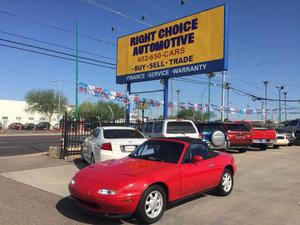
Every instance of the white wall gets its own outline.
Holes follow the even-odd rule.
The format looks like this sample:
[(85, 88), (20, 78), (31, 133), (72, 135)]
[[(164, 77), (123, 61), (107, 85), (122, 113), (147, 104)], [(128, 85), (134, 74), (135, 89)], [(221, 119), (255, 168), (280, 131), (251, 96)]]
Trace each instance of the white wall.
[[(38, 113), (34, 113), (26, 112), (27, 104), (25, 101), (5, 100), (0, 100), (0, 122), (5, 125), (5, 121), (6, 119), (3, 117), (7, 117), (7, 126), (8, 125), (14, 122), (19, 122), (24, 124), (27, 123), (34, 123), (36, 124), (40, 122), (48, 122), (48, 118), (47, 115), (42, 114)], [(53, 115), (50, 123), (53, 125), (57, 123), (57, 114)]]

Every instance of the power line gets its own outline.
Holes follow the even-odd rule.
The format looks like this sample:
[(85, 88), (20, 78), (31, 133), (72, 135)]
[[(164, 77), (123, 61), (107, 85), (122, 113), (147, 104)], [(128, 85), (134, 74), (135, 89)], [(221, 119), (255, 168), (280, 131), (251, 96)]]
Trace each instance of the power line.
[[(23, 43), (0, 38), (0, 42), (1, 41), (7, 42), (20, 45), (37, 49), (54, 53), (61, 54), (67, 56), (76, 57), (76, 55), (63, 52), (41, 47), (27, 44)], [(115, 66), (116, 64), (103, 61), (89, 58), (83, 57), (78, 57), (81, 59), (87, 60), (99, 63)]]
[[(10, 12), (2, 10), (0, 10), (0, 14), (1, 13), (5, 15), (14, 17), (32, 22), (43, 26), (63, 32), (70, 33), (68, 34), (76, 35), (76, 33), (74, 31), (61, 27), (43, 22), (27, 17), (15, 14), (15, 13)], [(92, 36), (79, 33), (79, 36), (84, 37), (84, 38), (99, 42), (103, 44), (106, 44), (111, 46), (115, 46), (116, 44), (111, 42), (100, 39)]]
[[(67, 47), (62, 45), (50, 42), (45, 41), (30, 37), (17, 34), (4, 31), (0, 30), (0, 34), (1, 33), (12, 36), (28, 40), (38, 42), (44, 44), (61, 48), (69, 50), (76, 51), (74, 48)], [(90, 52), (83, 50), (79, 50), (79, 52), (90, 55), (96, 56), (102, 58), (108, 59), (111, 60), (115, 60), (115, 58), (110, 58), (112, 57), (105, 56)]]
[[(0, 44), (0, 46), (1, 46), (14, 49), (21, 50), (42, 55), (44, 55), (57, 58), (66, 60), (71, 61), (76, 61), (75, 59), (59, 56), (47, 53), (34, 50), (32, 50), (24, 48), (8, 45), (4, 44)], [(84, 61), (80, 60), (78, 62), (91, 65), (107, 68), (114, 69), (115, 71), (115, 68), (113, 67), (102, 65), (101, 65), (94, 63)]]
[(153, 26), (154, 25), (145, 22), (136, 18), (132, 17), (121, 12), (104, 5), (105, 4), (102, 4), (98, 2), (91, 0), (79, 0), (89, 5), (93, 6), (97, 8), (103, 9), (107, 11), (115, 14), (120, 16), (131, 20), (142, 24), (145, 25), (149, 26)]
[(176, 15), (173, 13), (172, 13), (169, 11), (161, 8), (151, 2), (144, 0), (138, 0), (142, 2), (143, 2), (143, 3), (148, 5), (155, 9), (156, 9), (161, 12), (162, 12), (171, 16), (173, 16), (177, 17), (177, 15)]

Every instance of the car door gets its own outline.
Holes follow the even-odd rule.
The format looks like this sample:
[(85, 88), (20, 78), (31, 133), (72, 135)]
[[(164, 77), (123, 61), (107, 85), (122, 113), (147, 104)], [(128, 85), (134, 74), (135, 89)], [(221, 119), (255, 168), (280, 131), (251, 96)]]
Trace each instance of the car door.
[[(212, 173), (214, 173), (214, 165), (213, 160), (210, 155), (208, 149), (207, 145), (203, 144), (197, 144), (191, 144), (187, 150), (183, 159), (181, 166), (181, 195), (184, 196), (188, 195), (208, 189), (214, 186), (215, 181), (212, 178)], [(195, 163), (192, 159), (194, 155), (200, 155), (203, 159), (202, 161)]]
[(97, 138), (100, 132), (100, 130), (101, 129), (98, 128), (94, 129), (88, 141), (87, 148), (87, 154), (86, 159), (87, 157), (90, 161), (91, 159), (92, 152), (94, 155), (94, 157), (96, 157), (95, 154), (95, 150)]

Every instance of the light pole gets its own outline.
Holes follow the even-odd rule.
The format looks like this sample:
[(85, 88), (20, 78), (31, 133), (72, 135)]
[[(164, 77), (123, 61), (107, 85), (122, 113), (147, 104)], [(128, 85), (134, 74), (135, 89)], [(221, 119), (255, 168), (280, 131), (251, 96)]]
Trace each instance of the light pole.
[[(203, 95), (208, 88), (207, 86), (201, 93), (201, 106), (203, 109)], [(201, 116), (201, 121), (203, 121), (203, 111), (202, 109)]]
[(178, 100), (180, 100), (179, 95), (181, 91), (182, 90), (178, 90), (176, 91), (177, 93), (177, 101), (179, 106), (180, 101)]
[(285, 109), (285, 122), (287, 122), (287, 104), (286, 106), (287, 100), (287, 93), (289, 92), (286, 91), (284, 92), (283, 93), (284, 97)]
[(58, 103), (57, 118), (59, 122), (60, 119), (60, 108), (61, 110), (60, 101), (60, 91), (59, 84), (59, 80), (53, 80), (51, 81), (57, 84), (57, 89)]
[(277, 90), (278, 88), (279, 94), (279, 115), (278, 120), (280, 124), (281, 122), (281, 92), (284, 88), (282, 85), (280, 86), (276, 86)]
[(212, 78), (215, 76), (215, 73), (209, 73), (208, 75), (207, 73), (208, 80), (209, 78), (208, 87), (208, 123), (210, 120), (210, 110), (211, 112), (210, 108), (211, 110), (210, 103), (211, 98), (210, 93), (211, 79)]
[(226, 74), (224, 70), (222, 73), (222, 85), (221, 100), (221, 108), (222, 106), (221, 113), (221, 122), (224, 122), (224, 98), (225, 92), (224, 92), (225, 90), (225, 86), (224, 88), (225, 84), (225, 74)]
[(267, 121), (267, 95), (268, 97), (267, 93), (267, 89), (269, 81), (263, 81), (263, 83), (265, 87), (265, 103), (264, 101), (265, 108), (264, 106), (265, 110), (265, 121)]

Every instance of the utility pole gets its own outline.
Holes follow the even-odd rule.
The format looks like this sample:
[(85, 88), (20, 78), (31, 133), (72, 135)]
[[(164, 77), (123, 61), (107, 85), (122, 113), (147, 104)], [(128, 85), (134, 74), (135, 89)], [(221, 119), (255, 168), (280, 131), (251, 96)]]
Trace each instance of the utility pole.
[(281, 92), (284, 88), (282, 85), (280, 86), (276, 86), (277, 90), (278, 88), (279, 94), (279, 113), (278, 122), (281, 123)]
[(265, 109), (265, 120), (266, 122), (268, 118), (267, 109), (267, 95), (268, 97), (267, 93), (267, 89), (269, 81), (263, 81), (263, 83), (265, 87), (265, 103), (264, 101), (265, 105), (264, 103), (265, 107), (264, 106)]
[(264, 123), (264, 116), (263, 112), (264, 108), (264, 101), (261, 101), (261, 105), (262, 103), (261, 108), (261, 124), (263, 127)]
[(61, 109), (60, 102), (61, 102), (60, 99), (60, 93), (59, 80), (53, 80), (51, 81), (57, 84), (57, 89), (58, 103), (57, 115), (58, 123), (60, 120), (60, 107)]
[(228, 82), (225, 83), (226, 93), (227, 91), (226, 96), (227, 97), (226, 104), (226, 117), (228, 121), (229, 119), (229, 100), (230, 98), (229, 97), (230, 83)]
[(222, 73), (222, 86), (221, 101), (221, 108), (222, 106), (221, 111), (221, 121), (224, 122), (224, 102), (225, 88), (224, 89), (225, 81), (225, 76), (226, 74), (224, 70)]
[(286, 91), (284, 92), (283, 93), (284, 97), (285, 109), (285, 122), (287, 122), (287, 104), (286, 106), (287, 100), (287, 93), (289, 92)]
[[(207, 86), (204, 90), (203, 88), (203, 91), (201, 93), (201, 106), (203, 110), (203, 95), (208, 88)], [(203, 113), (204, 113), (202, 109), (201, 114), (201, 121), (203, 121)]]
[(75, 86), (76, 84), (75, 100), (75, 118), (77, 122), (78, 116), (78, 92), (79, 80), (78, 82), (79, 77), (78, 62), (78, 23), (76, 20), (76, 81)]
[(210, 89), (211, 85), (211, 77), (212, 79), (215, 75), (215, 73), (209, 73), (208, 75), (207, 73), (208, 80), (209, 78), (208, 87), (208, 123), (210, 120), (210, 113), (211, 109), (210, 105), (211, 95), (210, 91), (211, 87)]

